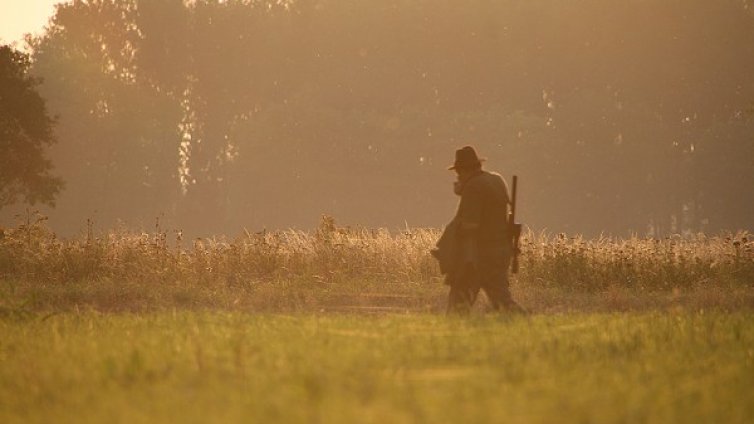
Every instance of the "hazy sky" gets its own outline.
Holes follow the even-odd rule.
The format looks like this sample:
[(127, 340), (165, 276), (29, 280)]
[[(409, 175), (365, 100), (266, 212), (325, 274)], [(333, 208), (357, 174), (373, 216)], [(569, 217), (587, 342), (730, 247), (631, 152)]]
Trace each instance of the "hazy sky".
[(53, 13), (55, 4), (65, 2), (62, 0), (0, 0), (0, 41), (5, 44), (18, 41), (20, 48), (23, 35), (27, 33), (35, 33), (40, 32)]

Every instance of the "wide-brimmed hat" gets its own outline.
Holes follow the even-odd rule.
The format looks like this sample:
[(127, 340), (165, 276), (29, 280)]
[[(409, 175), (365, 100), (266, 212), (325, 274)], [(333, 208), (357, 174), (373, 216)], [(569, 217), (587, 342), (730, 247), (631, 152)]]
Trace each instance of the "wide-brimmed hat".
[(485, 158), (479, 158), (475, 150), (472, 146), (465, 146), (461, 148), (456, 150), (455, 155), (455, 161), (453, 165), (447, 168), (450, 170), (454, 170), (460, 168), (462, 169), (471, 168), (481, 165), (481, 163), (487, 159)]

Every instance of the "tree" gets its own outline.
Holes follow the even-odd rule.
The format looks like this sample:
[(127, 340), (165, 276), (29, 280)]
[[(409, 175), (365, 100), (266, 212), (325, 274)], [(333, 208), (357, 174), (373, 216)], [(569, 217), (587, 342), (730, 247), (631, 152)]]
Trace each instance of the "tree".
[(444, 167), (458, 146), (473, 142), (495, 170), (522, 177), (520, 217), (532, 227), (590, 235), (671, 232), (753, 227), (746, 189), (751, 185), (751, 122), (744, 119), (754, 96), (754, 27), (740, 0), (620, 0), (582, 0), (578, 2), (499, 0), (364, 0), (356, 3), (331, 0), (80, 0), (59, 4), (45, 34), (32, 42), (32, 73), (45, 79), (39, 90), (55, 117), (58, 143), (47, 153), (68, 186), (51, 217), (70, 232), (92, 215), (101, 226), (146, 224), (160, 214), (162, 224), (174, 225), (193, 235), (236, 232), (239, 228), (279, 228), (311, 226), (322, 212), (365, 226), (442, 225), (456, 202), (441, 182), (453, 177)]
[(31, 204), (39, 202), (54, 206), (54, 199), (63, 187), (62, 179), (51, 175), (52, 164), (45, 156), (45, 148), (56, 141), (53, 131), (54, 121), (47, 113), (45, 102), (36, 90), (41, 81), (32, 77), (28, 73), (30, 62), (29, 56), (4, 44), (0, 49), (0, 208), (21, 201)]
[(81, 216), (95, 220), (100, 225), (111, 226), (120, 221), (133, 226), (152, 222), (160, 213), (171, 210), (179, 189), (177, 181), (180, 108), (167, 94), (156, 91), (141, 76), (135, 57), (141, 38), (133, 23), (136, 18), (135, 0), (94, 0), (86, 2), (71, 2), (58, 5), (45, 36), (33, 39), (30, 46), (33, 52), (31, 72), (45, 79), (38, 89), (57, 119), (56, 134), (59, 141), (49, 152), (57, 171), (66, 182), (67, 190), (60, 198), (51, 218), (69, 228), (75, 228), (85, 220)]

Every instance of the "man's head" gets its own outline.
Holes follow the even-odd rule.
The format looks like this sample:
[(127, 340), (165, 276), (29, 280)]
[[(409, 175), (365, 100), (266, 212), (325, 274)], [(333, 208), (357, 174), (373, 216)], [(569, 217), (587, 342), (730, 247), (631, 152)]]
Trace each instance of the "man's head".
[(466, 175), (477, 171), (481, 169), (484, 158), (479, 158), (475, 150), (472, 146), (465, 146), (455, 151), (455, 163), (447, 169), (454, 170), (460, 176)]

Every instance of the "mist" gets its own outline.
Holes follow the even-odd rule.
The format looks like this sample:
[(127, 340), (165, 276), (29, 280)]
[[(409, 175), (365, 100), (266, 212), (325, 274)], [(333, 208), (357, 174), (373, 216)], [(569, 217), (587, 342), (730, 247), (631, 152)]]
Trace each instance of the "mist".
[[(32, 73), (43, 80), (39, 89), (55, 122), (56, 143), (46, 153), (65, 186), (53, 207), (40, 207), (54, 230), (66, 236), (85, 231), (88, 218), (99, 228), (151, 228), (157, 224), (193, 235), (234, 234), (244, 231), (315, 227), (324, 213), (343, 225), (392, 228), (440, 227), (452, 218), (458, 198), (452, 192), (453, 173), (447, 170), (456, 148), (470, 143), (486, 159), (485, 168), (519, 178), (518, 218), (532, 230), (593, 236), (601, 234), (661, 236), (674, 233), (754, 230), (754, 13), (746, 0), (578, 1), (452, 0), (269, 1), (91, 0), (60, 4), (43, 35), (31, 40)], [(0, 222), (8, 226), (28, 205), (18, 204), (0, 209)]]

